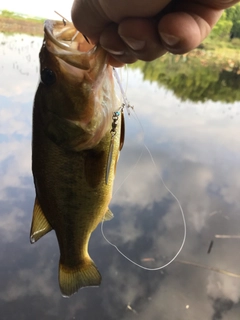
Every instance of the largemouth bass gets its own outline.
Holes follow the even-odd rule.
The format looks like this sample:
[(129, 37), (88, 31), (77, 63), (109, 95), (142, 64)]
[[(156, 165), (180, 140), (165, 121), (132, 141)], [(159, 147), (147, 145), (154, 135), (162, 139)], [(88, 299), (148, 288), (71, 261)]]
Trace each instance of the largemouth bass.
[(32, 244), (54, 228), (60, 249), (59, 274), (59, 283), (62, 294), (67, 297), (76, 292), (82, 287), (99, 285), (102, 277), (88, 253), (88, 243), (92, 232), (103, 219), (112, 219), (112, 214), (108, 207), (111, 198), (116, 166), (124, 135), (122, 114), (118, 99), (115, 94), (112, 67), (107, 63), (108, 59), (107, 54), (100, 46), (94, 46), (88, 43), (85, 37), (75, 29), (73, 23), (47, 20), (44, 27), (44, 41), (39, 55), (40, 59), (40, 72), (41, 80), (35, 96), (33, 112), (32, 168), (36, 193), (30, 237)]

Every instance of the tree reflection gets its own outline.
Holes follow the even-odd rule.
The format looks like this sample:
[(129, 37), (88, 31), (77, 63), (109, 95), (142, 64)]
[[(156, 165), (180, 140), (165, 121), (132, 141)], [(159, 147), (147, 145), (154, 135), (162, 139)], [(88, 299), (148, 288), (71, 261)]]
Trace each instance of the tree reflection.
[(229, 103), (240, 100), (240, 62), (232, 59), (215, 55), (210, 51), (196, 50), (186, 55), (176, 56), (168, 54), (152, 62), (147, 62), (139, 61), (132, 66), (134, 68), (140, 68), (144, 75), (144, 80), (156, 81), (161, 85), (174, 92), (182, 101), (189, 100), (196, 102), (200, 101), (203, 102), (207, 100), (227, 102)]

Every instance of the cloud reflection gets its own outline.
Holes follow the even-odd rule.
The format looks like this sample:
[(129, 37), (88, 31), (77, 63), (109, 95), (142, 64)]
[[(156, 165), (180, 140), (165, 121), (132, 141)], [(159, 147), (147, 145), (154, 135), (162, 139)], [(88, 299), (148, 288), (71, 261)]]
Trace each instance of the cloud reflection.
[[(153, 86), (149, 91), (154, 91), (155, 96), (149, 93), (147, 98), (150, 102), (147, 107), (143, 105), (145, 91), (141, 89), (141, 83), (136, 82), (136, 73), (133, 78), (135, 82), (135, 87), (139, 90), (138, 94), (128, 98), (134, 105), (138, 105), (138, 114), (145, 128), (145, 139), (151, 148), (155, 137), (157, 144), (151, 149), (158, 167), (159, 173), (162, 174), (167, 185), (178, 196), (187, 217), (188, 231), (189, 236), (182, 255), (193, 261), (205, 261), (208, 243), (207, 239), (212, 239), (217, 229), (211, 222), (211, 230), (209, 225), (212, 212), (216, 212), (215, 221), (221, 221), (227, 211), (229, 222), (221, 225), (221, 231), (228, 233), (238, 229), (235, 225), (235, 218), (239, 208), (238, 184), (239, 142), (239, 116), (238, 105), (232, 112), (227, 105), (214, 103), (207, 111), (203, 105), (197, 106), (187, 103), (181, 105), (181, 113), (175, 98), (166, 93), (169, 104), (158, 109), (158, 101), (166, 101), (161, 97), (162, 89), (158, 93), (158, 97)], [(142, 218), (146, 213), (153, 218), (149, 213), (156, 203), (160, 204), (166, 196), (166, 190), (159, 186), (160, 182), (155, 168), (144, 159), (133, 171), (114, 197), (112, 204), (124, 207), (119, 214), (121, 218), (111, 230), (109, 225), (105, 224), (106, 232), (114, 243), (125, 244), (136, 235), (135, 251), (141, 249), (138, 240), (142, 236), (148, 238), (147, 229), (141, 228), (135, 221)], [(170, 282), (174, 279), (174, 275), (167, 279), (164, 293), (168, 290), (172, 293), (185, 291), (187, 282), (191, 279), (192, 286), (189, 291), (194, 293), (194, 297), (190, 296), (185, 303), (190, 305), (190, 310), (183, 309), (183, 313), (176, 312), (181, 319), (190, 319), (199, 312), (204, 319), (214, 319), (215, 300), (232, 301), (232, 305), (229, 310), (239, 303), (240, 281), (223, 275), (216, 275), (213, 271), (208, 278), (205, 271), (196, 271), (193, 266), (179, 288), (179, 278), (175, 279), (174, 286), (171, 290)], [(158, 252), (165, 253), (168, 257), (176, 248), (177, 237), (182, 231), (181, 221), (175, 217), (177, 207), (173, 205), (162, 218), (162, 212), (155, 218), (156, 230), (151, 229), (152, 237), (156, 252), (149, 247), (149, 256)], [(159, 314), (175, 314), (170, 311), (171, 307), (167, 301), (171, 301), (170, 297), (164, 295), (159, 298), (157, 293), (154, 299), (162, 304), (146, 302), (149, 305), (141, 318), (149, 317), (154, 319)], [(217, 246), (218, 257), (215, 255), (211, 265), (219, 266), (223, 263), (221, 249), (225, 252), (224, 248), (218, 241)], [(222, 267), (226, 269), (240, 271), (236, 267), (240, 263), (230, 263), (231, 258)], [(205, 253), (199, 255), (199, 244), (205, 241)], [(195, 301), (198, 291), (205, 294), (196, 306)], [(196, 290), (196, 280), (200, 274), (205, 274), (199, 286)], [(123, 168), (128, 168), (126, 156), (125, 164), (120, 167), (120, 177), (124, 176)], [(228, 254), (232, 257), (237, 248), (228, 246)], [(135, 297), (143, 289), (138, 286), (135, 291)], [(131, 250), (127, 252), (128, 257), (134, 250), (131, 243)], [(217, 282), (212, 280), (216, 277), (223, 280)], [(169, 232), (172, 236), (170, 241), (166, 236)], [(158, 135), (159, 129), (162, 135)], [(203, 232), (205, 239), (201, 237)], [(132, 153), (129, 149), (127, 154)], [(168, 248), (165, 252), (163, 247)]]
[[(29, 101), (30, 96), (32, 96), (33, 92), (33, 78), (37, 80), (38, 79), (38, 54), (36, 54), (40, 49), (42, 42), (41, 38), (21, 34), (17, 35), (6, 35), (0, 32), (0, 55), (5, 58), (0, 61), (1, 73), (4, 77), (4, 81), (1, 82), (0, 91), (0, 96), (10, 97), (14, 101), (18, 101), (25, 102)], [(34, 83), (38, 84), (35, 80)]]
[[(238, 240), (229, 242), (215, 239), (214, 234), (239, 234), (239, 148), (240, 142), (238, 105), (229, 106), (217, 103), (203, 104), (181, 103), (167, 91), (147, 82), (142, 82), (140, 72), (129, 70), (128, 98), (135, 108), (145, 131), (145, 141), (151, 151), (156, 163), (155, 167), (144, 147), (142, 158), (136, 163), (143, 146), (136, 123), (128, 122), (126, 143), (121, 154), (117, 173), (115, 191), (111, 206), (115, 216), (113, 220), (104, 224), (104, 229), (108, 238), (119, 246), (132, 259), (149, 267), (159, 266), (170, 260), (179, 248), (183, 234), (183, 226), (179, 208), (162, 184), (159, 175), (163, 177), (166, 184), (180, 200), (187, 219), (188, 235), (186, 244), (181, 254), (181, 259), (239, 273)], [(59, 319), (86, 318), (91, 320), (104, 315), (104, 319), (187, 319), (221, 319), (235, 320), (239, 319), (240, 280), (204, 269), (175, 262), (164, 270), (149, 272), (136, 268), (105, 243), (98, 230), (92, 236), (90, 252), (103, 275), (101, 288), (84, 289), (70, 299), (62, 301), (57, 282), (58, 251), (54, 232), (46, 236), (33, 246), (28, 243), (28, 237), (34, 193), (31, 175), (31, 117), (32, 99), (37, 81), (37, 51), (42, 39), (11, 36), (0, 49), (6, 60), (1, 77), (7, 81), (1, 86), (0, 122), (0, 170), (1, 174), (0, 195), (1, 270), (4, 275), (0, 292), (0, 302), (8, 311), (16, 300), (33, 308), (32, 315), (36, 313), (45, 319)], [(209, 243), (213, 238), (214, 242), (211, 254), (207, 254)], [(34, 304), (35, 299), (40, 302)]]

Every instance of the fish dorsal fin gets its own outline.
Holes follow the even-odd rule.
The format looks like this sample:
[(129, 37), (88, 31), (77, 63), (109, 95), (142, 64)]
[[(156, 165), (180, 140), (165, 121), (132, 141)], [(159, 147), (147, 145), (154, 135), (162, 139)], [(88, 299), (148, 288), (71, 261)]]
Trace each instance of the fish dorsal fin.
[(108, 221), (112, 219), (114, 216), (110, 209), (108, 207), (108, 209), (104, 217), (104, 221)]
[(34, 243), (47, 233), (53, 229), (47, 220), (41, 208), (38, 200), (36, 196), (34, 205), (32, 222), (30, 234), (30, 242), (33, 243)]

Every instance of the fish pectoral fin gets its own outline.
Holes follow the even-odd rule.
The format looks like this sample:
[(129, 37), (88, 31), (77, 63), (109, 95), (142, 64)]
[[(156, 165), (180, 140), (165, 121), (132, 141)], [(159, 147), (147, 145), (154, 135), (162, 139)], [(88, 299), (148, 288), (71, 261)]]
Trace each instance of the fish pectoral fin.
[(70, 267), (63, 265), (60, 261), (59, 268), (59, 284), (61, 292), (63, 296), (68, 297), (77, 292), (81, 287), (94, 286), (99, 286), (101, 282), (101, 275), (97, 269), (93, 261), (88, 257), (82, 261), (82, 264), (75, 267)]
[(53, 229), (47, 220), (41, 208), (38, 200), (36, 196), (34, 205), (32, 222), (30, 234), (30, 242), (33, 243), (34, 243), (47, 233)]
[(108, 209), (104, 217), (104, 221), (108, 221), (112, 219), (113, 217), (114, 219), (114, 216), (110, 209), (108, 207)]

